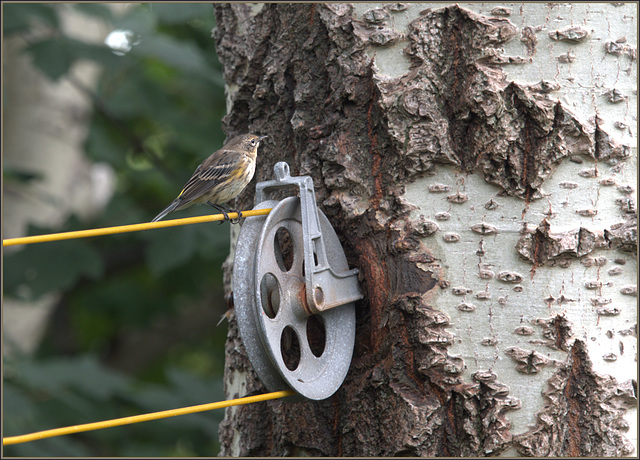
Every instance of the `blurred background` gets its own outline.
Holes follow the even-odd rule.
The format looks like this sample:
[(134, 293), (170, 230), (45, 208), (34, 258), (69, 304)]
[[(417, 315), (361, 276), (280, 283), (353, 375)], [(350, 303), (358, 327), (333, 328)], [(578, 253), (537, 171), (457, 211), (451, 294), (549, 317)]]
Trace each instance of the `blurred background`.
[[(199, 163), (224, 143), (220, 123), (225, 111), (224, 83), (211, 36), (215, 24), (212, 4), (82, 4), (3, 3), (3, 131), (3, 239), (23, 236), (147, 222), (173, 200)], [(3, 250), (3, 437), (221, 400), (226, 321), (217, 324), (227, 309), (222, 288), (222, 265), (229, 251), (229, 224), (202, 224), (101, 237), (10, 247)], [(224, 414), (220, 410), (4, 447), (4, 456), (215, 456), (219, 452), (218, 425)], [(198, 206), (171, 215), (175, 218), (212, 213), (208, 208)]]

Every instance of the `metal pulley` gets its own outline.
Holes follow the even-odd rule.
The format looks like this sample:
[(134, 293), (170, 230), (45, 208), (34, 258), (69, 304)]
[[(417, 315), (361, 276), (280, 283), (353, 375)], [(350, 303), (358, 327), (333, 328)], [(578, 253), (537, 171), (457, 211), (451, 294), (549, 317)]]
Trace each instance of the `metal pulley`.
[[(239, 330), (250, 360), (258, 376), (270, 392), (291, 388), (306, 398), (320, 400), (328, 398), (340, 387), (348, 371), (353, 351), (355, 336), (355, 309), (353, 302), (363, 297), (359, 289), (356, 269), (350, 270), (340, 242), (328, 219), (317, 207), (312, 179), (307, 176), (291, 178), (288, 163), (280, 162), (274, 166), (275, 180), (261, 182), (256, 185), (256, 209), (273, 208), (269, 215), (245, 219), (237, 241), (234, 265), (234, 301)], [(269, 199), (274, 191), (298, 188), (299, 196), (291, 196), (280, 201)]]

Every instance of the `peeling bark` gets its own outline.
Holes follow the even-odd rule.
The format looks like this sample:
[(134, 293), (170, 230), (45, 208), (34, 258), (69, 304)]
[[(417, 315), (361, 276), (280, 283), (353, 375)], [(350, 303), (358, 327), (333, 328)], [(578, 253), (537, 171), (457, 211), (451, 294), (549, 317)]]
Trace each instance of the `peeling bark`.
[(601, 376), (593, 372), (584, 342), (576, 339), (571, 348), (567, 360), (548, 382), (548, 389), (544, 394), (549, 405), (537, 415), (538, 425), (531, 433), (515, 437), (514, 441), (521, 455), (539, 457), (560, 456), (581, 457), (618, 457), (631, 454), (634, 449), (621, 433), (628, 431), (628, 424), (622, 417), (628, 408), (637, 405), (637, 383), (627, 382), (620, 384), (613, 378)]
[(548, 340), (547, 346), (564, 351), (568, 351), (572, 337), (571, 325), (567, 319), (563, 316), (558, 315), (556, 317), (548, 319), (537, 319), (533, 323), (543, 328), (543, 337)]
[[(248, 131), (270, 135), (256, 169), (256, 181), (271, 179), (274, 163), (287, 160), (294, 174), (312, 176), (319, 206), (331, 221), (343, 243), (350, 265), (359, 268), (364, 299), (357, 304), (356, 346), (350, 371), (340, 390), (326, 401), (274, 402), (228, 410), (220, 430), (223, 455), (473, 456), (498, 454), (515, 444), (505, 413), (521, 406), (494, 372), (476, 372), (470, 384), (460, 377), (466, 363), (448, 353), (453, 339), (448, 316), (437, 308), (438, 295), (450, 287), (439, 261), (421, 239), (439, 233), (438, 223), (422, 218), (409, 218), (412, 207), (403, 197), (405, 183), (433, 173), (437, 165), (448, 164), (465, 173), (475, 173), (526, 203), (542, 197), (544, 182), (563, 161), (585, 161), (597, 177), (597, 160), (625, 161), (630, 148), (618, 144), (594, 121), (580, 122), (565, 105), (548, 98), (555, 86), (547, 82), (527, 86), (507, 81), (501, 67), (514, 59), (502, 55), (501, 46), (518, 35), (510, 20), (480, 15), (456, 6), (427, 10), (411, 23), (406, 37), (395, 36), (385, 26), (402, 7), (376, 8), (357, 21), (349, 4), (264, 4), (255, 16), (247, 4), (217, 4), (215, 38), (229, 92), (229, 112), (223, 122), (228, 137)], [(615, 433), (598, 446), (576, 446), (589, 432), (562, 431), (569, 444), (557, 444), (553, 436), (569, 416), (594, 430), (599, 427), (592, 413), (566, 415), (577, 403), (591, 408), (612, 397), (608, 389), (565, 395), (559, 388), (577, 389), (583, 380), (603, 384), (588, 370), (589, 362), (578, 340), (569, 348), (568, 322), (559, 317), (542, 325), (548, 346), (571, 351), (571, 358), (557, 371), (548, 411), (560, 426), (539, 426), (515, 442), (524, 455), (623, 452), (627, 444)], [(535, 231), (525, 230), (517, 250), (537, 267), (565, 257), (585, 258), (596, 248), (614, 246), (631, 249), (636, 242), (629, 225), (601, 232), (584, 229), (554, 233), (545, 219)], [(262, 391), (246, 357), (232, 317), (229, 333), (225, 379), (228, 390), (241, 388), (248, 393)], [(391, 45), (401, 38), (408, 42), (404, 52), (411, 62), (409, 72), (395, 79), (379, 74), (366, 52), (368, 44)], [(509, 353), (523, 372), (536, 372), (541, 366), (554, 363), (536, 352), (513, 348)], [(470, 197), (441, 183), (428, 191), (445, 197), (451, 207), (464, 206)], [(477, 235), (499, 237), (496, 226), (476, 221), (467, 226)], [(524, 276), (513, 271), (500, 271), (496, 278), (505, 285), (521, 283)], [(253, 188), (248, 186), (236, 205), (243, 209), (253, 206)], [(555, 39), (581, 40), (577, 30), (556, 31)], [(489, 267), (479, 267), (479, 277), (488, 280), (497, 276)], [(619, 423), (622, 406), (606, 413), (607, 419)], [(443, 240), (455, 245), (461, 236), (447, 233)], [(465, 300), (458, 309), (471, 312), (477, 308)], [(451, 289), (457, 295), (471, 294), (463, 285)], [(478, 301), (488, 300), (489, 291), (475, 292)], [(446, 222), (450, 213), (441, 211), (434, 219)], [(484, 205), (488, 211), (499, 207), (493, 198)], [(525, 337), (532, 332), (525, 327), (515, 333)], [(535, 40), (528, 38), (535, 54)], [(494, 14), (507, 17), (506, 10)]]
[(411, 57), (412, 69), (408, 74), (398, 79), (380, 81), (381, 103), (389, 119), (388, 130), (399, 150), (404, 150), (406, 157), (404, 165), (408, 178), (431, 171), (436, 163), (450, 163), (466, 171), (480, 172), (486, 180), (503, 188), (506, 193), (529, 200), (542, 197), (540, 189), (545, 179), (551, 175), (561, 160), (578, 154), (598, 160), (606, 158), (628, 158), (629, 147), (618, 144), (599, 128), (596, 119), (590, 124), (583, 124), (564, 106), (545, 96), (554, 89), (553, 84), (544, 82), (528, 86), (506, 81), (501, 70), (505, 60), (498, 47), (513, 38), (517, 30), (508, 20), (484, 17), (457, 7), (439, 9), (423, 16), (411, 24), (410, 45), (406, 52)]
[[(524, 259), (528, 260), (536, 266), (541, 266), (550, 261), (564, 257), (581, 258), (600, 248), (612, 248), (633, 253), (637, 252), (637, 214), (632, 200), (624, 202), (625, 209), (632, 208), (629, 218), (623, 222), (615, 224), (603, 231), (591, 231), (583, 227), (577, 229), (561, 232), (551, 232), (551, 226), (548, 220), (544, 219), (535, 231), (523, 230), (524, 234), (517, 243), (516, 249)], [(580, 215), (596, 215), (583, 212), (577, 211)], [(589, 260), (584, 260), (584, 264), (590, 264)]]
[(564, 256), (582, 257), (600, 248), (609, 247), (610, 242), (606, 237), (606, 232), (592, 232), (585, 228), (581, 228), (564, 232), (552, 233), (550, 223), (547, 219), (543, 219), (538, 228), (532, 232), (525, 232), (525, 234), (518, 242), (516, 249), (522, 257), (532, 262), (536, 266), (544, 265), (547, 261)]

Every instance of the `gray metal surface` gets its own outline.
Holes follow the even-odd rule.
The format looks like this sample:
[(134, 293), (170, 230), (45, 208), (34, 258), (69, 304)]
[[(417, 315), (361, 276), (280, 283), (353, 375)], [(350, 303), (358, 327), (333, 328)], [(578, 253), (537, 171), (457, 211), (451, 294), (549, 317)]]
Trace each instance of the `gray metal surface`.
[[(327, 258), (327, 248), (319, 222), (319, 213), (316, 204), (313, 182), (310, 176), (290, 177), (288, 164), (284, 162), (279, 162), (274, 166), (275, 180), (259, 182), (256, 187), (256, 199), (258, 203), (268, 198), (271, 191), (294, 187), (298, 189), (301, 208), (301, 218), (303, 230), (302, 238), (304, 251), (305, 267), (311, 269), (305, 270), (306, 302), (305, 306), (310, 313), (317, 313), (358, 300), (362, 298), (357, 278), (358, 270), (354, 269), (334, 270)], [(339, 250), (343, 251), (340, 245)]]
[[(243, 223), (236, 245), (233, 274), (234, 307), (241, 337), (251, 363), (258, 376), (267, 389), (272, 392), (288, 389), (289, 387), (277, 370), (268, 355), (259, 333), (259, 328), (254, 310), (256, 309), (254, 280), (255, 276), (255, 262), (259, 237), (267, 216), (258, 216), (246, 219)], [(254, 209), (270, 208), (277, 205), (278, 201), (266, 201), (254, 207)]]
[[(358, 288), (339, 289), (352, 281), (334, 283), (335, 279), (347, 279), (358, 272), (350, 269), (338, 238), (326, 216), (315, 205), (315, 196), (310, 178), (290, 178), (287, 163), (279, 163), (274, 169), (278, 180), (258, 183), (256, 199), (266, 199), (265, 189), (302, 184), (308, 192), (301, 191), (301, 197), (290, 197), (280, 201), (264, 200), (253, 209), (274, 208), (268, 216), (254, 217), (245, 220), (238, 239), (234, 264), (234, 301), (240, 333), (251, 362), (263, 384), (271, 391), (292, 388), (306, 398), (317, 400), (329, 398), (340, 387), (348, 371), (352, 356), (355, 338), (355, 308), (352, 300), (361, 296)], [(320, 287), (323, 293), (332, 297), (334, 303), (342, 300), (343, 304), (310, 316), (307, 302), (309, 295), (309, 273), (319, 268), (320, 272), (332, 273), (336, 276), (316, 278), (314, 288)], [(291, 239), (289, 266), (283, 263), (281, 249), (276, 240), (276, 234), (281, 227), (287, 231)], [(305, 237), (306, 226), (313, 230), (313, 239)], [(316, 326), (315, 332), (308, 335), (309, 322)], [(317, 323), (323, 324), (324, 335), (318, 334)], [(315, 248), (317, 263), (313, 255), (308, 253), (309, 248)], [(323, 347), (318, 348), (318, 337), (323, 340)], [(309, 225), (309, 220), (315, 220), (315, 224)], [(291, 360), (292, 355), (298, 359)]]

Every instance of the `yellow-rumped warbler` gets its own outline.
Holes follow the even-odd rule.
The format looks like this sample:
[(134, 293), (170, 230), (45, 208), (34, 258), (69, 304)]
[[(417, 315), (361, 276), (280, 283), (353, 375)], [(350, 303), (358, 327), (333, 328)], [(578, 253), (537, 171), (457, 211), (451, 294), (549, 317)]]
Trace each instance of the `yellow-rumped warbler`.
[[(154, 222), (159, 221), (172, 211), (186, 208), (194, 204), (205, 203), (213, 207), (224, 214), (226, 220), (230, 220), (227, 214), (230, 209), (223, 205), (234, 198), (246, 187), (253, 177), (255, 170), (257, 152), (260, 142), (268, 136), (259, 136), (252, 134), (244, 134), (233, 138), (220, 149), (213, 153), (202, 163), (197, 168), (177, 198), (166, 208), (151, 221)], [(242, 217), (240, 212), (238, 218)]]

